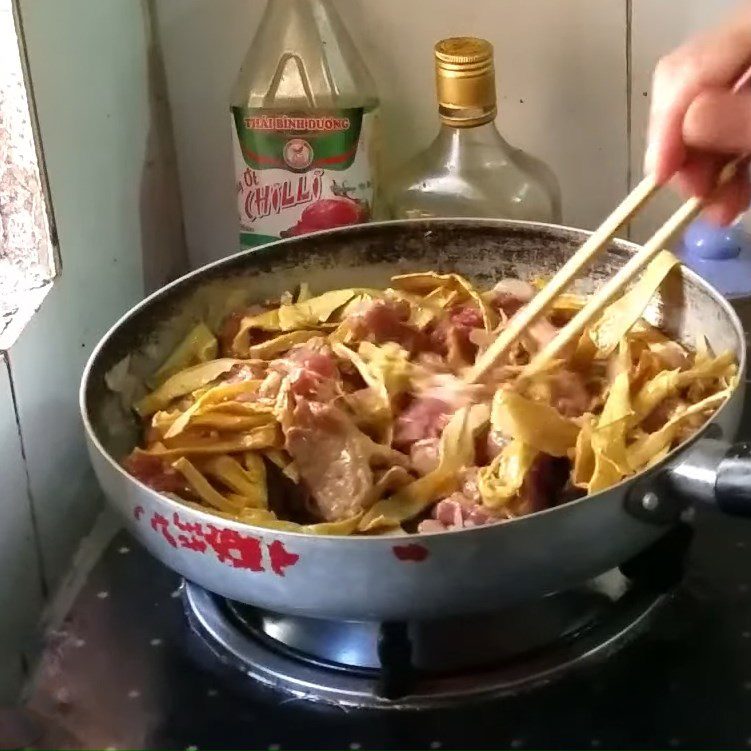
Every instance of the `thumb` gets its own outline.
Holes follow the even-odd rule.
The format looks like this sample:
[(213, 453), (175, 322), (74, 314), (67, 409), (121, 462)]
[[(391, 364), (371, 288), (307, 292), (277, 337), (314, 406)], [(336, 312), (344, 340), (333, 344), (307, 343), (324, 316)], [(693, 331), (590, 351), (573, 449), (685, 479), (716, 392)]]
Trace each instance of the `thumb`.
[(726, 90), (708, 90), (697, 96), (690, 105), (683, 121), (683, 139), (687, 146), (704, 151), (723, 154), (742, 154), (751, 151), (751, 93), (746, 92), (734, 94)]

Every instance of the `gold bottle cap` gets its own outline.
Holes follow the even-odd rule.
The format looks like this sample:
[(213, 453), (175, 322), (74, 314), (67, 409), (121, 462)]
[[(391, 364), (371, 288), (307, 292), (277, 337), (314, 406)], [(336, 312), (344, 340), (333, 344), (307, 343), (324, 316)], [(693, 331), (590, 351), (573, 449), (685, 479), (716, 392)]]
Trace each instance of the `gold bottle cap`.
[(439, 116), (444, 123), (454, 127), (471, 127), (489, 122), (495, 118), (496, 114), (495, 74), (493, 60), (493, 47), (487, 40), (470, 37), (456, 37), (442, 40), (435, 45), (435, 61), (437, 96), (439, 105)]

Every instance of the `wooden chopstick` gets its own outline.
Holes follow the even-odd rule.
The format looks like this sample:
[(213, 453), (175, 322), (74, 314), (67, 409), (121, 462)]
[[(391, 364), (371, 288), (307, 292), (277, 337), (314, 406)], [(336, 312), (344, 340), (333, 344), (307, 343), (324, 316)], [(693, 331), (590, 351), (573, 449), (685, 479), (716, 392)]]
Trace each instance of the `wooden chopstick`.
[[(577, 275), (612, 239), (618, 229), (642, 207), (659, 187), (652, 175), (647, 175), (595, 231), (534, 298), (514, 316), (468, 372), (464, 380), (469, 383), (477, 383), (505, 356), (527, 327), (540, 317), (551, 305), (556, 297), (572, 283)], [(536, 373), (546, 366), (607, 304), (664, 246), (700, 212), (704, 202), (697, 198), (691, 198), (680, 207), (637, 254), (617, 273), (529, 364), (522, 375)], [(728, 163), (721, 173), (718, 188), (733, 177), (739, 164), (750, 155), (744, 155)], [(751, 65), (737, 80), (732, 90), (736, 94), (751, 82)]]
[[(683, 230), (701, 211), (707, 200), (692, 196), (667, 220), (629, 261), (592, 296), (585, 305), (528, 364), (519, 377), (524, 379), (546, 368), (568, 344), (580, 336), (587, 325), (602, 311), (657, 254), (667, 246), (675, 235)], [(739, 165), (746, 157), (739, 157), (728, 163), (723, 169), (718, 180), (715, 192), (733, 178)]]
[(587, 264), (610, 242), (617, 231), (657, 190), (658, 185), (652, 176), (648, 174), (594, 232), (533, 299), (514, 316), (469, 371), (465, 379), (469, 383), (476, 383), (504, 357), (526, 328), (544, 313), (556, 297), (568, 287)]

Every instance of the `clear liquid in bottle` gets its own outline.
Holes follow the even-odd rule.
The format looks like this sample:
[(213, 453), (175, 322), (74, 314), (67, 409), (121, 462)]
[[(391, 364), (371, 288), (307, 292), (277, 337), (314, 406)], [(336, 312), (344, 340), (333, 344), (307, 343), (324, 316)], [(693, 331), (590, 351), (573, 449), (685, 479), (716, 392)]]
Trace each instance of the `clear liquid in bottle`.
[(496, 102), (492, 46), (485, 40), (461, 37), (443, 40), (436, 45), (436, 76), (441, 128), (434, 141), (393, 176), (386, 187), (386, 211), (393, 218), (410, 218), (440, 216), (491, 217), (552, 222), (561, 222), (560, 190), (554, 174), (542, 161), (508, 145), (495, 126)]

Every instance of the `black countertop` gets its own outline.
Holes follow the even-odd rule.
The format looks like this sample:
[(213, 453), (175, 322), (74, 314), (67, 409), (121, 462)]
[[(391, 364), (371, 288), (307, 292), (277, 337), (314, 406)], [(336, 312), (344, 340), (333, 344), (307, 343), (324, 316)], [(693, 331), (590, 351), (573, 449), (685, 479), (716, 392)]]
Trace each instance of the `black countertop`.
[(650, 629), (608, 659), (521, 695), (447, 709), (406, 712), (344, 709), (313, 704), (257, 686), (235, 670), (217, 665), (187, 626), (177, 576), (146, 553), (123, 532), (117, 536), (91, 572), (61, 628), (50, 635), (27, 705), (32, 720), (25, 725), (26, 745), (95, 748), (352, 748), (647, 748), (751, 748), (751, 522), (707, 514), (698, 519), (687, 574), (679, 590), (660, 611)]

